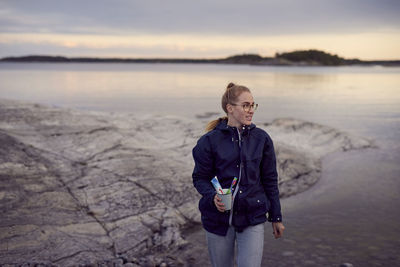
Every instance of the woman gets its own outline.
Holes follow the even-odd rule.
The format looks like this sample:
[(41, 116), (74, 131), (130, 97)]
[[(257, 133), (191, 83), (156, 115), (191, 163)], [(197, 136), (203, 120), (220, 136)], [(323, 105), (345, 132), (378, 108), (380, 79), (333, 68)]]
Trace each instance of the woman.
[[(193, 157), (196, 164), (192, 175), (194, 186), (202, 196), (199, 202), (202, 224), (205, 229), (209, 253), (212, 266), (217, 267), (233, 266), (235, 240), (237, 244), (237, 261), (238, 267), (245, 267), (260, 266), (263, 252), (264, 234), (264, 224), (267, 220), (272, 222), (273, 234), (277, 239), (282, 236), (284, 228), (282, 221), (278, 185), (275, 154), (272, 140), (266, 132), (252, 124), (252, 117), (258, 105), (254, 103), (250, 90), (246, 87), (230, 83), (222, 97), (222, 108), (228, 116), (210, 122), (206, 128), (207, 133), (200, 138), (193, 150)], [(233, 191), (232, 207), (225, 207), (210, 181), (216, 175), (223, 189), (229, 188), (234, 177), (239, 179)]]

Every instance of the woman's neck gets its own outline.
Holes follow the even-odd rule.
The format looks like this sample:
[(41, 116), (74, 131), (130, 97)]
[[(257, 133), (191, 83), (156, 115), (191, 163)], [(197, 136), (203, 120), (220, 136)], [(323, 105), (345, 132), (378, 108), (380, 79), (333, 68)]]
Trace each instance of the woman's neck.
[(236, 121), (233, 121), (229, 119), (229, 116), (228, 119), (227, 125), (233, 127), (237, 127), (235, 128), (241, 129), (241, 127), (242, 125)]

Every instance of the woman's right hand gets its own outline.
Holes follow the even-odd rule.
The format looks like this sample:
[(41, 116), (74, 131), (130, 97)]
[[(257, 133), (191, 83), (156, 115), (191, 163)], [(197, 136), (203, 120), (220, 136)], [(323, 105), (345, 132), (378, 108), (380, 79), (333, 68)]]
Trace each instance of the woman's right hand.
[(222, 202), (221, 198), (217, 196), (219, 195), (215, 194), (214, 201), (214, 203), (218, 211), (223, 212), (225, 211), (225, 207), (223, 203)]

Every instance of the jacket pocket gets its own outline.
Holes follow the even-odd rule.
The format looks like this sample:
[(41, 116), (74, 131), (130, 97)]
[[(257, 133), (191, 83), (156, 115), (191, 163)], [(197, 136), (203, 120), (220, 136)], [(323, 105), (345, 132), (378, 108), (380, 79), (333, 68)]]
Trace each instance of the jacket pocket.
[(266, 214), (268, 210), (268, 202), (266, 196), (263, 194), (259, 194), (256, 196), (247, 198), (246, 200), (247, 204), (247, 213), (246, 215), (250, 225), (254, 225), (265, 222), (266, 220)]

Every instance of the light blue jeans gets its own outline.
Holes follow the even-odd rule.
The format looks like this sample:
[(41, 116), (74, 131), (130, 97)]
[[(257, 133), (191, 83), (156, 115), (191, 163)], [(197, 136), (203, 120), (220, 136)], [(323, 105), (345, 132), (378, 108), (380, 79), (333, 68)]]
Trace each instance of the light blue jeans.
[(237, 267), (260, 267), (263, 253), (264, 235), (264, 223), (253, 226), (250, 226), (244, 229), (243, 232), (236, 232), (233, 226), (230, 226), (226, 236), (217, 235), (206, 231), (206, 236), (211, 263), (213, 267), (225, 267), (234, 266), (234, 256), (235, 242), (236, 240), (237, 254)]

